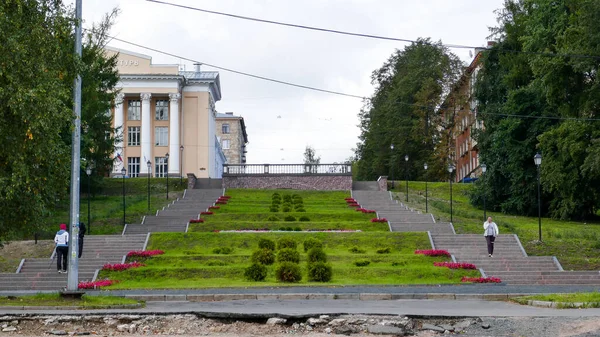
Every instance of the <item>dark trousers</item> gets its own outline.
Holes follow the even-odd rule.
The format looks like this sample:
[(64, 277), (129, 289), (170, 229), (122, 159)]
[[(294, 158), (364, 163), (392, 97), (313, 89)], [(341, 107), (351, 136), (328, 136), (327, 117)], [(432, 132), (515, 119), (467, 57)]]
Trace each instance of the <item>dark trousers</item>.
[(485, 236), (487, 243), (488, 254), (493, 254), (494, 249), (494, 245), (495, 237), (491, 235), (487, 236)]
[(56, 248), (57, 262), (57, 270), (67, 270), (68, 252), (68, 247), (66, 246), (57, 246)]
[(80, 236), (78, 242), (78, 258), (80, 258), (82, 257), (83, 245), (84, 241), (84, 237)]

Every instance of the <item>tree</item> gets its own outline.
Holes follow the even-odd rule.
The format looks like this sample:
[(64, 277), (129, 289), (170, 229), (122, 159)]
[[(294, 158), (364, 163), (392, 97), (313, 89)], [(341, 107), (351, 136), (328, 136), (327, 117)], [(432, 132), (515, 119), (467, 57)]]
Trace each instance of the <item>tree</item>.
[(320, 156), (316, 156), (316, 152), (314, 148), (308, 145), (307, 145), (305, 149), (304, 156), (304, 164), (320, 164)]

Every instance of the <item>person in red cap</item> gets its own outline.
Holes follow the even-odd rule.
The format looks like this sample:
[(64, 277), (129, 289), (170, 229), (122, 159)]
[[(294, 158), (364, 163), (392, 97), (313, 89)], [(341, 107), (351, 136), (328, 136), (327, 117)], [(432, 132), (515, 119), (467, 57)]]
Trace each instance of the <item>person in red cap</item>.
[(69, 234), (67, 230), (67, 224), (60, 224), (60, 229), (55, 236), (54, 241), (56, 245), (57, 263), (57, 269), (59, 273), (66, 273), (67, 271), (68, 250), (69, 238)]

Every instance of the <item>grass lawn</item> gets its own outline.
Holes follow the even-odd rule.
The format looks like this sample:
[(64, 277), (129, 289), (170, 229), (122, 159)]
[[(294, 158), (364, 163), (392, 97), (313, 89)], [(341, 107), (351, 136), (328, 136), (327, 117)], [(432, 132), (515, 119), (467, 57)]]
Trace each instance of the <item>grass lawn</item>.
[(513, 301), (522, 304), (528, 304), (528, 300), (533, 300), (553, 302), (559, 302), (564, 304), (559, 306), (559, 308), (568, 308), (573, 307), (572, 303), (586, 303), (585, 307), (592, 307), (596, 308), (600, 307), (600, 292), (595, 292), (591, 293), (582, 293), (560, 294), (545, 294), (526, 296), (514, 298), (510, 299)]
[[(304, 232), (286, 233), (271, 232), (267, 233), (164, 233), (152, 234), (148, 249), (162, 249), (166, 254), (146, 259), (144, 267), (117, 272), (102, 271), (98, 278), (108, 278), (121, 281), (108, 289), (155, 288), (260, 287), (264, 286), (311, 285), (352, 285), (371, 284), (390, 285), (413, 284), (457, 284), (463, 276), (475, 277), (480, 275), (477, 271), (457, 270), (433, 266), (433, 262), (449, 260), (445, 258), (415, 255), (414, 250), (431, 248), (426, 233), (398, 233), (372, 232), (350, 233), (308, 233)], [(267, 238), (276, 242), (281, 237), (292, 237), (298, 244), (298, 250), (301, 254), (300, 265), (303, 271), (303, 279), (298, 283), (283, 283), (275, 281), (274, 266), (269, 266), (267, 279), (262, 282), (247, 281), (244, 277), (244, 269), (250, 265), (250, 256), (257, 248), (259, 238)], [(333, 278), (331, 282), (321, 283), (307, 281), (306, 258), (302, 244), (309, 237), (321, 240), (333, 270)], [(225, 255), (215, 253), (216, 248), (231, 247), (233, 252)], [(371, 261), (368, 266), (358, 267), (353, 262), (364, 259)], [(390, 254), (377, 254), (379, 248), (391, 248)], [(363, 251), (357, 254), (350, 251), (353, 246)]]
[(121, 297), (109, 296), (95, 296), (83, 295), (81, 299), (75, 299), (63, 298), (59, 293), (39, 293), (34, 295), (16, 296), (10, 296), (0, 297), (0, 306), (75, 306), (88, 309), (95, 309), (108, 308), (112, 306), (125, 305), (132, 305), (143, 304), (143, 302), (131, 299)]
[[(565, 270), (600, 270), (600, 223), (586, 223), (556, 220), (548, 218), (542, 218), (542, 244), (538, 240), (538, 217), (514, 216), (488, 210), (486, 215), (491, 216), (498, 225), (501, 234), (513, 233), (518, 235), (528, 255), (537, 256), (556, 256)], [(482, 234), (483, 209), (477, 209), (469, 204), (469, 191), (473, 188), (472, 184), (457, 183), (452, 185), (453, 191), (453, 214), (454, 226), (458, 234), (469, 233)], [(450, 221), (449, 183), (428, 183), (428, 211), (436, 216), (436, 221)], [(419, 210), (425, 211), (425, 182), (409, 182), (409, 200), (408, 205)], [(405, 202), (405, 186), (402, 184), (394, 190), (395, 197), (401, 202)]]

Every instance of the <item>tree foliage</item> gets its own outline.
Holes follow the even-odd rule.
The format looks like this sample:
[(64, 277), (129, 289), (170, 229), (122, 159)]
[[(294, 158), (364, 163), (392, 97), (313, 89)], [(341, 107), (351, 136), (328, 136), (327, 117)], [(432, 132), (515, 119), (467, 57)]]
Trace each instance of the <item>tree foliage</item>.
[[(423, 163), (428, 162), (430, 168), (428, 174), (429, 179), (441, 178), (446, 176), (441, 162), (437, 147), (440, 137), (440, 132), (437, 127), (442, 121), (436, 110), (459, 77), (463, 66), (458, 58), (447, 50), (440, 42), (432, 42), (428, 39), (419, 39), (418, 41), (394, 53), (381, 68), (373, 72), (371, 79), (376, 88), (375, 93), (359, 113), (361, 133), (360, 140), (356, 150), (358, 173), (357, 178), (361, 180), (375, 180), (379, 175), (411, 172), (410, 179), (420, 179), (424, 177)], [(409, 155), (409, 161), (405, 162), (404, 156)]]
[(489, 208), (509, 213), (522, 214), (537, 214), (537, 174), (533, 159), (536, 152), (542, 153), (541, 180), (543, 191), (544, 211), (553, 217), (583, 219), (594, 214), (600, 204), (598, 158), (600, 139), (598, 122), (581, 118), (597, 118), (600, 99), (600, 84), (597, 77), (600, 49), (600, 2), (593, 0), (570, 1), (508, 0), (498, 14), (500, 26), (493, 31), (499, 42), (483, 57), (483, 68), (479, 75), (476, 95), (479, 102), (479, 112), (486, 129), (479, 134), (480, 162), (487, 163), (488, 171), (472, 199), (473, 203), (480, 203), (482, 193), (486, 193)]
[(320, 164), (320, 160), (321, 160), (320, 156), (316, 156), (316, 150), (311, 146), (307, 145), (305, 149), (304, 156), (304, 164)]

